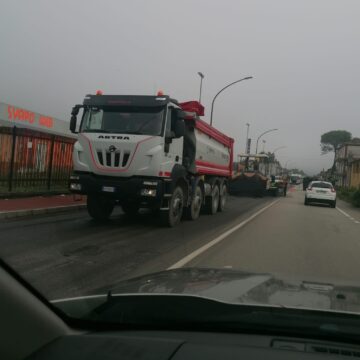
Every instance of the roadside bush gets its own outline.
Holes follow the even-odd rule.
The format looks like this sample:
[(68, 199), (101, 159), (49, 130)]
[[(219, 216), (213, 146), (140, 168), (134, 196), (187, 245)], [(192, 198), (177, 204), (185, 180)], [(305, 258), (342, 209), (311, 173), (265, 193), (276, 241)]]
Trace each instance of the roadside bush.
[(350, 202), (352, 198), (352, 196), (355, 191), (355, 189), (350, 188), (337, 188), (337, 193), (340, 199)]
[(356, 207), (360, 207), (360, 189), (356, 190), (356, 191), (352, 193), (351, 200), (352, 205)]
[(337, 188), (337, 194), (339, 198), (350, 203), (354, 206), (356, 207), (360, 207), (360, 189), (352, 188)]

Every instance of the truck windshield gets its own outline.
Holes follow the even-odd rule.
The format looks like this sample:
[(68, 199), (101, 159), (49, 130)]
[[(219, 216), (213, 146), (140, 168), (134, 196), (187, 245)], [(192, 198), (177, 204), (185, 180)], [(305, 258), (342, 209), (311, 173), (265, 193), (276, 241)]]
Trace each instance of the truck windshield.
[(108, 109), (92, 108), (86, 109), (84, 114), (81, 128), (81, 132), (101, 132), (127, 134), (141, 134), (146, 135), (159, 136), (162, 134), (164, 119), (164, 108), (145, 108), (125, 108)]

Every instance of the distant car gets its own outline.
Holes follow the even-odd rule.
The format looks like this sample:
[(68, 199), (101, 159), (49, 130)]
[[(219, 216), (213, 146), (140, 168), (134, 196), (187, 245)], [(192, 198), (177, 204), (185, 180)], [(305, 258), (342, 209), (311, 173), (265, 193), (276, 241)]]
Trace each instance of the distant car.
[(315, 203), (325, 203), (329, 204), (332, 208), (336, 208), (336, 191), (333, 186), (330, 182), (318, 181), (312, 181), (306, 190), (304, 204), (307, 205), (312, 202)]

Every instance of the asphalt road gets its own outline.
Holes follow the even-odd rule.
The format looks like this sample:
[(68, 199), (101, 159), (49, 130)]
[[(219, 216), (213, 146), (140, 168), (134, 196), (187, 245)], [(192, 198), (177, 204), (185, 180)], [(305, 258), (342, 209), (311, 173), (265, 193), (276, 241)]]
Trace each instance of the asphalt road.
[(170, 229), (159, 226), (156, 218), (150, 214), (140, 214), (138, 218), (130, 221), (119, 209), (107, 224), (97, 224), (90, 219), (85, 211), (73, 213), (51, 215), (4, 222), (0, 223), (0, 255), (48, 298), (53, 299), (103, 292), (111, 288), (120, 280), (144, 274), (182, 266), (225, 267), (254, 272), (267, 272), (293, 279), (347, 283), (357, 282), (360, 271), (360, 213), (340, 201), (337, 209), (324, 206), (303, 206), (304, 192), (296, 188), (289, 190), (287, 198), (264, 198), (230, 197), (226, 212), (214, 216), (204, 215), (194, 222), (184, 220), (178, 227)]
[(282, 278), (344, 284), (359, 284), (360, 264), (360, 211), (338, 200), (338, 205), (336, 209), (323, 205), (304, 206), (304, 192), (298, 187), (284, 198), (259, 215), (252, 221), (217, 244), (187, 263), (186, 266), (225, 267), (234, 268), (252, 272), (266, 272), (274, 274)]
[(0, 222), (0, 256), (26, 279), (49, 299), (53, 299), (91, 294), (107, 290), (123, 279), (166, 269), (185, 256), (206, 244), (272, 201), (271, 197), (258, 198), (236, 197), (229, 197), (226, 211), (215, 215), (203, 215), (196, 221), (184, 221), (175, 228), (163, 228), (152, 214), (141, 214), (135, 219), (130, 220), (117, 209), (108, 223), (98, 224), (91, 220), (86, 211), (38, 216), (17, 220), (8, 220)]

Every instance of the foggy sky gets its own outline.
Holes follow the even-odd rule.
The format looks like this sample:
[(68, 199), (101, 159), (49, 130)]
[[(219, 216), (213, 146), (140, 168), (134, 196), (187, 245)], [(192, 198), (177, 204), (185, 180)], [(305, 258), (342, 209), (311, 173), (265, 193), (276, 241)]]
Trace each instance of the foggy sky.
[(360, 1), (307, 0), (191, 1), (152, 0), (110, 1), (1, 1), (0, 24), (0, 100), (59, 118), (68, 119), (72, 105), (82, 102), (84, 95), (101, 89), (107, 94), (154, 94), (159, 89), (181, 101), (197, 99), (199, 95), (199, 70), (205, 74), (202, 98), (206, 113), (205, 119), (209, 119), (211, 101), (216, 92), (228, 83), (246, 76), (254, 76), (254, 79), (242, 82), (224, 91), (214, 103), (214, 126), (235, 138), (237, 152), (245, 150), (246, 123), (250, 123), (250, 136), (253, 140), (253, 152), (257, 136), (266, 129), (275, 128), (280, 130), (264, 137), (266, 151), (271, 151), (280, 146), (288, 146), (276, 153), (283, 165), (288, 161), (288, 167), (298, 167), (309, 173), (316, 173), (331, 166), (333, 155), (320, 156), (320, 135), (328, 130), (345, 129), (360, 138)]

